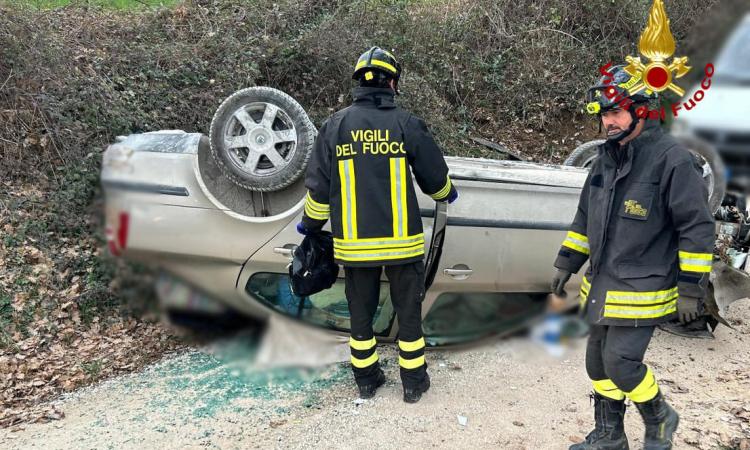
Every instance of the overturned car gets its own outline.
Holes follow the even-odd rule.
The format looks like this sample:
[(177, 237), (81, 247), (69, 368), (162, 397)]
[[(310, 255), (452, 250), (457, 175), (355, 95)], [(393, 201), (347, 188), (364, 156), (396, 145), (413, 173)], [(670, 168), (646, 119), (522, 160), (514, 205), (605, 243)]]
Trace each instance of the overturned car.
[[(342, 277), (330, 289), (308, 297), (298, 297), (291, 292), (287, 268), (294, 248), (302, 240), (295, 228), (303, 213), (305, 192), (303, 175), (317, 131), (302, 107), (285, 93), (264, 86), (240, 90), (223, 102), (212, 120), (210, 136), (180, 131), (161, 131), (120, 137), (105, 150), (101, 177), (106, 199), (106, 233), (111, 253), (149, 263), (162, 270), (156, 289), (165, 312), (172, 317), (223, 317), (231, 313), (262, 319), (276, 313), (343, 334), (349, 334), (349, 316)], [(447, 157), (451, 178), (461, 192), (461, 201), (447, 207), (420, 193), (418, 197), (426, 238), (426, 269), (428, 290), (423, 305), (423, 328), (428, 345), (454, 344), (520, 329), (544, 311), (555, 256), (573, 217), (596, 143), (586, 143), (562, 167), (524, 162)], [(713, 208), (718, 210), (725, 195), (719, 160), (701, 142), (686, 142), (703, 166)], [(374, 332), (383, 340), (393, 340), (399, 331), (385, 278), (374, 323)], [(750, 289), (746, 274), (719, 262), (719, 274), (732, 273), (732, 293), (715, 280), (716, 297), (727, 297), (713, 307), (719, 317), (727, 304)], [(575, 278), (567, 287), (577, 290), (581, 278)], [(571, 309), (577, 302), (572, 294), (566, 301)], [(742, 224), (731, 239), (740, 240)]]

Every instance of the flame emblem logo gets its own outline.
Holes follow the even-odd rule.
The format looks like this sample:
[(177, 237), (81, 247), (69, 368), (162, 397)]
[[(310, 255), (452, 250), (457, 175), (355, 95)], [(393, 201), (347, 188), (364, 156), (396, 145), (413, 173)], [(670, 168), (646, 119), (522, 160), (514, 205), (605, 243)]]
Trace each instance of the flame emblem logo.
[(654, 0), (650, 11), (647, 25), (640, 37), (638, 47), (639, 53), (649, 60), (647, 64), (643, 64), (640, 57), (626, 56), (628, 64), (624, 70), (633, 77), (641, 80), (636, 85), (629, 89), (629, 94), (633, 95), (645, 89), (655, 92), (661, 92), (668, 89), (682, 97), (686, 92), (672, 81), (681, 78), (689, 72), (691, 67), (687, 66), (688, 57), (676, 57), (668, 64), (668, 59), (675, 53), (675, 41), (669, 27), (670, 23), (662, 0)]

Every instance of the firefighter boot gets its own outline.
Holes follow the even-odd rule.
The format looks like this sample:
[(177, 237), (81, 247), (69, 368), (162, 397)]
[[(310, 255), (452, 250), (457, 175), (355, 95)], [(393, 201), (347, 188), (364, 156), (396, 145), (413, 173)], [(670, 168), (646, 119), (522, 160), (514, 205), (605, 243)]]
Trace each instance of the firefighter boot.
[(604, 397), (597, 393), (593, 393), (592, 397), (594, 401), (595, 415), (595, 428), (586, 437), (584, 442), (569, 447), (570, 450), (629, 450), (629, 445), (624, 430), (624, 424), (625, 404), (624, 400), (615, 400)]
[(645, 427), (644, 450), (667, 450), (672, 449), (673, 435), (678, 426), (679, 420), (679, 416), (675, 410), (667, 403), (660, 391), (653, 399), (642, 403), (635, 403), (645, 423)]
[(384, 373), (382, 369), (378, 369), (378, 373), (374, 382), (368, 384), (358, 385), (359, 391), (359, 395), (361, 399), (368, 399), (373, 398), (378, 388), (384, 384), (386, 380)]
[(430, 387), (430, 380), (429, 376), (426, 372), (423, 380), (420, 384), (413, 388), (404, 388), (404, 394), (403, 398), (404, 402), (409, 403), (417, 403), (421, 398), (422, 394), (428, 391)]

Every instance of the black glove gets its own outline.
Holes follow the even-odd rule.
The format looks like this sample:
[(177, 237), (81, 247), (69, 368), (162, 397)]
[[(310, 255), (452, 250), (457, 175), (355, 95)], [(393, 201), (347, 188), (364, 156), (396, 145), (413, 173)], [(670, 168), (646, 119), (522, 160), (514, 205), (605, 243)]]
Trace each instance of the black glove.
[(693, 297), (679, 296), (677, 303), (677, 311), (680, 322), (684, 324), (697, 320), (702, 315), (701, 308), (702, 304), (701, 299)]
[(558, 269), (554, 276), (551, 283), (551, 292), (559, 296), (564, 296), (567, 294), (564, 290), (565, 285), (571, 277), (571, 272), (562, 269)]

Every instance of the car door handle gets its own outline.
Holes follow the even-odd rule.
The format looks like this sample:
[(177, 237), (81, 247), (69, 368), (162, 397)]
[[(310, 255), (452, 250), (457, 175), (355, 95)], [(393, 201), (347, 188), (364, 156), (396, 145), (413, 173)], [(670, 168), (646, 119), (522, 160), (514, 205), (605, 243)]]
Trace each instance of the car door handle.
[(294, 244), (285, 244), (284, 246), (280, 247), (274, 247), (273, 252), (287, 257), (292, 259), (294, 248), (297, 246)]
[(452, 277), (457, 280), (463, 280), (468, 278), (473, 272), (473, 270), (464, 265), (460, 265), (458, 265), (463, 267), (447, 268), (443, 270), (444, 274)]

